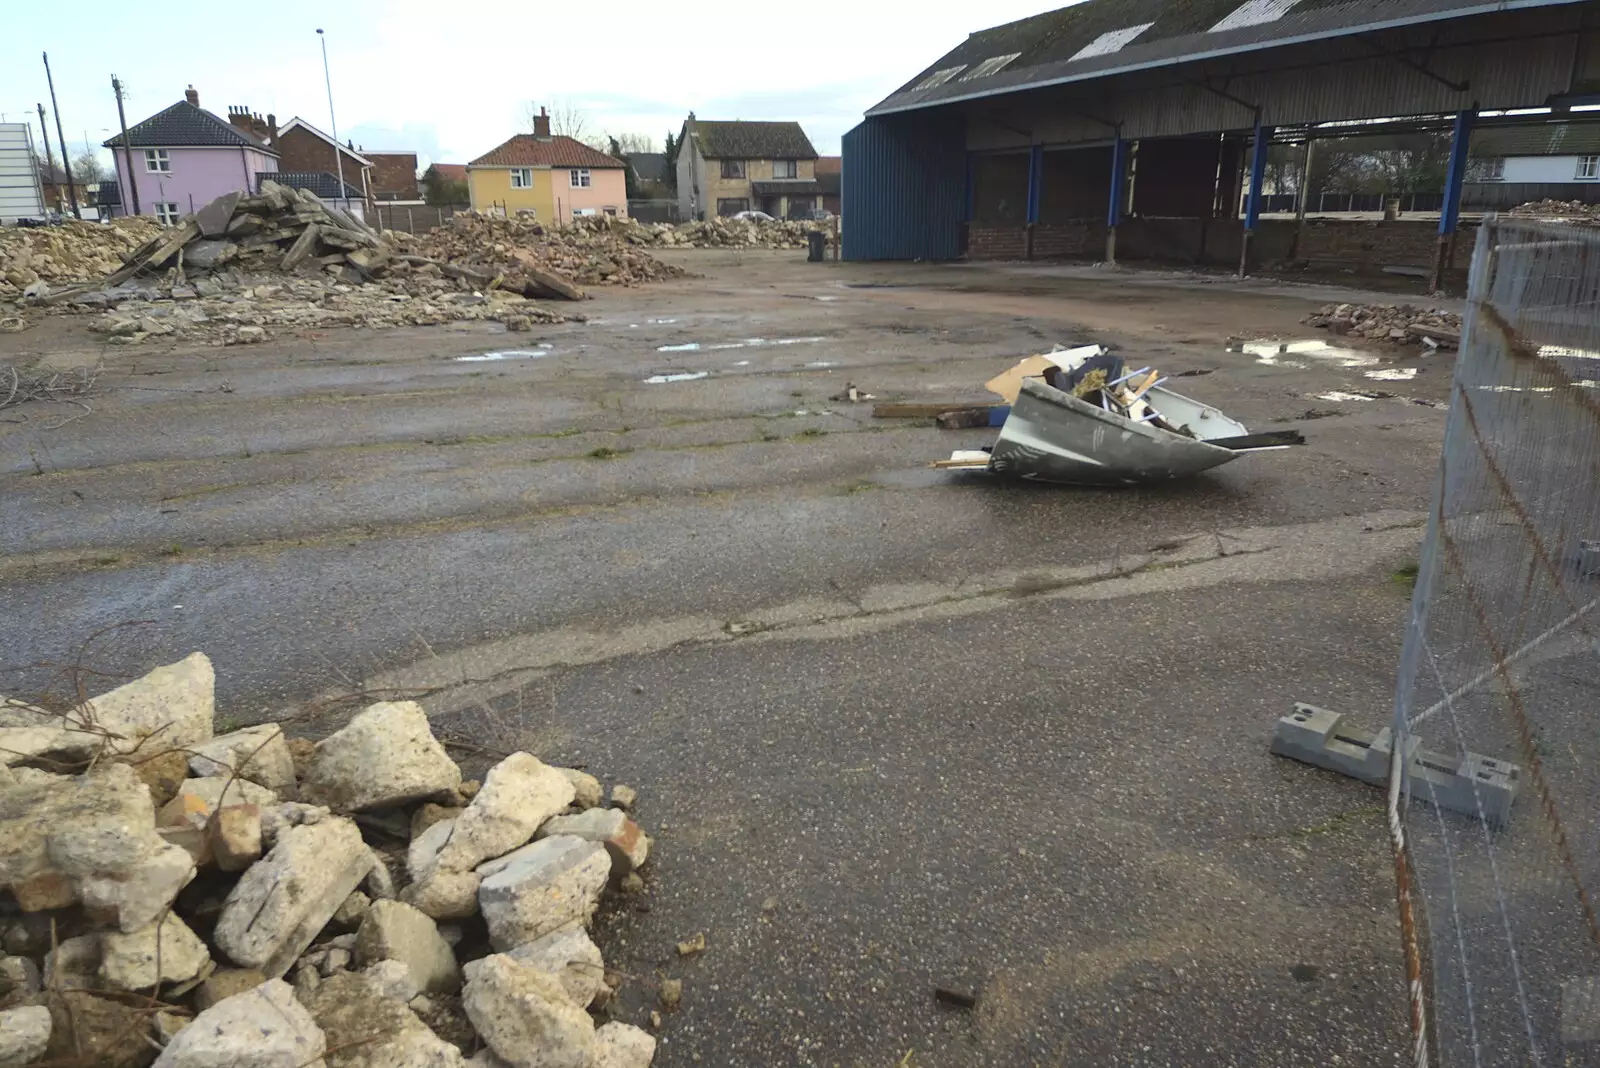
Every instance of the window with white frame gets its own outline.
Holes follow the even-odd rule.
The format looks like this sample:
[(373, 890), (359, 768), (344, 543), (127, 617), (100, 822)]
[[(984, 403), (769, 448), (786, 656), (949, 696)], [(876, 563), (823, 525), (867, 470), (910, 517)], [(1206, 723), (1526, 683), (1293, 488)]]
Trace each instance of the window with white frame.
[(797, 175), (797, 161), (792, 160), (774, 160), (772, 178), (777, 179), (795, 179)]
[(1600, 155), (1587, 155), (1579, 157), (1575, 177), (1579, 180), (1595, 180), (1600, 179)]
[(147, 172), (167, 173), (171, 171), (168, 149), (144, 149), (145, 164)]
[(570, 188), (589, 188), (591, 185), (591, 174), (590, 169), (572, 169), (569, 173)]
[(515, 189), (529, 189), (533, 185), (531, 168), (513, 168), (510, 172), (510, 188)]
[(1505, 172), (1505, 159), (1501, 157), (1492, 157), (1479, 160), (1479, 181), (1503, 181)]
[(171, 226), (177, 225), (180, 217), (179, 205), (175, 202), (157, 202), (152, 205), (157, 221), (164, 225)]

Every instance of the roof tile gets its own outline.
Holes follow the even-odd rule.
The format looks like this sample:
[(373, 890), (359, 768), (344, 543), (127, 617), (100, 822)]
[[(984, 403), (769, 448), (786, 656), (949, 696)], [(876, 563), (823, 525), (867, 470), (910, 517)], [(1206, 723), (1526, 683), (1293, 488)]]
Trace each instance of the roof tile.
[[(217, 116), (186, 101), (180, 101), (127, 130), (127, 142), (133, 147), (183, 147), (238, 146), (273, 152), (264, 142), (233, 126)], [(124, 144), (122, 134), (103, 142), (103, 147), (120, 147)]]
[(819, 156), (799, 122), (709, 121), (696, 119), (690, 129), (698, 144), (701, 156), (710, 159), (815, 159)]
[(529, 134), (517, 134), (489, 152), (471, 161), (468, 166), (534, 166), (600, 168), (624, 168), (623, 162), (567, 136), (558, 136), (548, 139), (541, 139)]

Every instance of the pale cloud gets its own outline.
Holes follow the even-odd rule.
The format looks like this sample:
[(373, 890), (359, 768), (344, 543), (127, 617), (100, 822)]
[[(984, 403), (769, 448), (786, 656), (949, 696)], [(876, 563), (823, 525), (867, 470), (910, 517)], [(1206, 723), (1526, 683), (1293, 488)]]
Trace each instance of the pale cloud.
[(975, 30), (1049, 9), (1051, 3), (997, 0), (979, 7), (941, 3), (869, 5), (843, 0), (813, 0), (806, 8), (807, 28), (792, 32), (707, 19), (684, 22), (656, 3), (614, 0), (591, 33), (577, 9), (532, 5), (450, 8), (418, 0), (342, 5), (281, 0), (236, 33), (224, 17), (212, 31), (198, 24), (175, 32), (172, 21), (104, 0), (88, 0), (67, 20), (45, 5), (22, 5), (8, 14), (0, 45), (0, 113), (13, 122), (28, 116), (35, 101), (49, 102), (38, 52), (49, 50), (69, 142), (105, 140), (118, 122), (108, 79), (113, 70), (127, 83), (130, 125), (178, 100), (189, 82), (200, 91), (203, 106), (224, 117), (230, 103), (277, 115), (281, 124), (297, 113), (325, 130), (331, 126), (316, 27), (326, 28), (340, 135), (376, 149), (409, 149), (430, 158), (462, 163), (518, 132), (525, 103), (565, 98), (583, 105), (596, 132), (639, 132), (659, 140), (692, 110), (703, 118), (794, 119), (803, 123), (820, 152), (837, 153), (840, 137), (873, 104)]

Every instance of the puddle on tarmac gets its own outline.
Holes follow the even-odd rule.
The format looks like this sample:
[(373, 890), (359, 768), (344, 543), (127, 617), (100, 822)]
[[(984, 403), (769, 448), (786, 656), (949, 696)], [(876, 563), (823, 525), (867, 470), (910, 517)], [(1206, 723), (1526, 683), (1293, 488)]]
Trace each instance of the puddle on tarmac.
[(1393, 394), (1377, 392), (1371, 393), (1333, 390), (1315, 395), (1315, 399), (1333, 402), (1348, 402), (1367, 401), (1392, 398)]
[(548, 345), (542, 345), (534, 349), (528, 350), (505, 350), (454, 357), (452, 362), (495, 362), (509, 360), (534, 359), (551, 355), (553, 350)]
[(748, 360), (741, 360), (734, 363), (733, 366), (738, 367), (749, 366), (752, 362)]
[(654, 325), (668, 325), (677, 323), (681, 320), (674, 318), (653, 318), (646, 320), (647, 324)]
[(1278, 341), (1267, 340), (1229, 343), (1227, 351), (1239, 351), (1255, 356), (1257, 363), (1270, 366), (1283, 366), (1304, 369), (1310, 365), (1300, 360), (1331, 363), (1341, 367), (1351, 368), (1376, 365), (1379, 361), (1375, 355), (1345, 346), (1332, 345), (1324, 340)]
[(782, 346), (817, 343), (827, 340), (822, 337), (771, 338), (750, 338), (732, 342), (705, 344), (695, 342), (656, 347), (658, 352), (676, 352), (707, 351), (740, 349), (749, 347)]
[(693, 372), (670, 372), (650, 376), (643, 380), (646, 384), (661, 384), (702, 379), (707, 378), (710, 372), (702, 371)]
[(1385, 381), (1405, 381), (1414, 379), (1418, 373), (1418, 368), (1386, 368), (1378, 370), (1364, 372), (1364, 378)]
[(819, 369), (830, 368), (838, 366), (837, 362), (833, 361), (812, 361), (804, 365), (808, 368)]

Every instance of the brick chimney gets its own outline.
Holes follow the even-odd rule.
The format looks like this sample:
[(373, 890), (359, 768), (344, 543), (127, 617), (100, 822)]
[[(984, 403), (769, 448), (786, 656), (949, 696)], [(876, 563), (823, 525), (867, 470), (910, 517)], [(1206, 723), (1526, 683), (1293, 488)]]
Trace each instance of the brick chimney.
[(267, 138), (270, 146), (276, 149), (277, 145), (277, 141), (278, 129), (274, 113), (268, 113), (266, 117)]
[(535, 137), (542, 140), (551, 140), (551, 130), (550, 119), (545, 108), (541, 106), (540, 112), (533, 120)]
[(275, 116), (269, 114), (264, 121), (260, 114), (252, 111), (247, 106), (229, 105), (228, 110), (228, 121), (230, 125), (258, 139), (272, 143), (276, 137), (276, 127)]
[(199, 107), (199, 96), (197, 91), (191, 83), (185, 91), (185, 98), (191, 105)]

